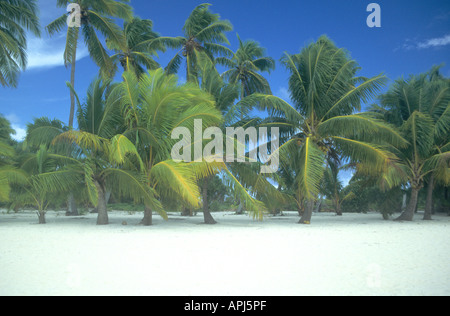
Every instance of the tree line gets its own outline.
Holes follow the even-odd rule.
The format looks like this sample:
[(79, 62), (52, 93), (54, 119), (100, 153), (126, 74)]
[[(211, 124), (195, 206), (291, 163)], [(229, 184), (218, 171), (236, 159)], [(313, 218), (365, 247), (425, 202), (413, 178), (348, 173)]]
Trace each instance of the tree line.
[[(215, 224), (211, 211), (227, 198), (238, 207), (238, 211), (247, 211), (253, 218), (262, 220), (266, 213), (278, 214), (284, 210), (298, 210), (301, 224), (310, 224), (313, 210), (330, 209), (340, 216), (343, 211), (360, 211), (375, 207), (385, 218), (397, 211), (402, 211), (397, 220), (412, 220), (420, 201), (425, 200), (424, 219), (431, 219), (435, 203), (444, 210), (449, 208), (450, 108), (450, 80), (442, 75), (438, 65), (425, 73), (399, 79), (392, 83), (386, 93), (379, 93), (389, 80), (383, 73), (369, 78), (358, 75), (361, 66), (345, 51), (324, 35), (294, 54), (285, 53), (279, 63), (288, 70), (290, 103), (272, 94), (266, 75), (275, 69), (276, 61), (266, 55), (265, 49), (256, 41), (239, 39), (237, 51), (230, 50), (227, 33), (233, 30), (232, 24), (211, 11), (210, 4), (199, 4), (188, 16), (179, 37), (162, 36), (153, 30), (153, 21), (136, 17), (128, 1), (58, 0), (56, 5), (65, 9), (71, 2), (80, 6), (80, 27), (67, 27), (66, 13), (45, 27), (49, 35), (66, 32), (65, 64), (70, 70), (70, 80), (66, 85), (71, 97), (68, 125), (57, 119), (37, 118), (27, 125), (27, 136), (22, 143), (13, 142), (10, 123), (0, 116), (0, 201), (16, 211), (29, 206), (36, 209), (40, 223), (44, 223), (48, 208), (65, 205), (68, 215), (77, 215), (80, 203), (92, 208), (98, 213), (97, 224), (104, 225), (109, 223), (107, 205), (110, 200), (143, 206), (142, 224), (151, 225), (154, 212), (167, 219), (166, 210), (175, 209), (188, 214), (201, 208), (206, 223)], [(279, 127), (279, 148), (268, 156), (279, 155), (280, 165), (277, 174), (259, 174), (262, 159), (251, 161), (247, 152), (246, 162), (174, 162), (169, 155), (175, 142), (170, 136), (175, 127), (185, 127), (192, 131), (197, 119), (202, 119), (203, 127)], [(40, 35), (36, 1), (7, 0), (0, 2), (0, 85), (17, 88), (19, 73), (26, 67), (26, 31)], [(82, 38), (100, 71), (82, 96), (75, 89), (77, 48)], [(169, 48), (176, 52), (167, 65), (161, 66), (155, 59), (158, 52), (165, 53)], [(354, 175), (347, 186), (343, 185), (339, 175), (342, 170), (351, 170)], [(187, 81), (181, 84), (176, 75), (183, 71)], [(120, 70), (122, 79), (113, 81)], [(374, 98), (376, 103), (362, 110)]]

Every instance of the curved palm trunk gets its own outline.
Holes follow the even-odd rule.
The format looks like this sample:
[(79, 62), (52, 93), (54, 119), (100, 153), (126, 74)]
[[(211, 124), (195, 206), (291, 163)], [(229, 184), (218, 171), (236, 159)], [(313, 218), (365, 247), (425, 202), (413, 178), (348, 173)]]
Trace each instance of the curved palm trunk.
[(306, 207), (301, 218), (299, 222), (299, 224), (310, 224), (314, 205), (314, 201), (312, 200), (310, 200), (306, 202)]
[(420, 190), (420, 187), (413, 186), (412, 188), (410, 200), (405, 210), (399, 217), (394, 220), (399, 221), (412, 221), (414, 216), (414, 212), (415, 212), (417, 206), (418, 194)]
[(203, 186), (202, 190), (203, 200), (203, 206), (204, 220), (205, 224), (215, 224), (217, 223), (212, 216), (209, 210), (208, 199), (208, 189), (209, 177), (207, 177), (203, 179)]
[(434, 175), (431, 175), (427, 189), (427, 196), (426, 200), (425, 211), (424, 215), (423, 220), (431, 220), (432, 218), (433, 204), (433, 200), (434, 180)]
[(95, 185), (97, 189), (98, 193), (98, 204), (97, 209), (98, 213), (97, 220), (97, 225), (107, 225), (109, 224), (109, 220), (107, 211), (106, 192), (106, 191), (103, 185), (96, 181), (95, 180)]

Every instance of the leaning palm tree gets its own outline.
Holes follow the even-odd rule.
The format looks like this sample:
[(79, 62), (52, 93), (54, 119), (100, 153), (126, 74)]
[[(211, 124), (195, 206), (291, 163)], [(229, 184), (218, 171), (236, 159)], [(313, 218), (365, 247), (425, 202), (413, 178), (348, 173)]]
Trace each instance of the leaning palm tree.
[[(71, 77), (70, 82), (73, 87), (75, 86), (75, 74), (77, 53), (77, 49), (79, 44), (80, 30), (91, 57), (100, 68), (103, 74), (110, 75), (114, 67), (112, 62), (106, 50), (101, 41), (98, 32), (114, 43), (118, 43), (123, 42), (123, 34), (118, 26), (115, 24), (114, 19), (117, 18), (128, 20), (132, 20), (132, 8), (127, 4), (130, 0), (105, 0), (101, 1), (93, 0), (57, 0), (57, 7), (67, 8), (71, 4), (75, 4), (79, 6), (80, 10), (80, 27), (67, 27), (66, 43), (64, 54), (64, 63), (67, 68), (70, 64), (71, 70)], [(67, 15), (64, 14), (48, 25), (46, 29), (49, 35), (53, 35), (62, 31), (67, 25)], [(69, 123), (69, 127), (73, 127), (75, 112), (75, 95), (71, 92), (71, 99)]]
[(286, 54), (282, 61), (290, 73), (289, 86), (293, 106), (277, 97), (259, 94), (253, 94), (241, 101), (242, 105), (254, 103), (261, 109), (269, 109), (272, 116), (280, 118), (280, 123), (290, 131), (286, 142), (276, 151), (279, 155), (281, 167), (293, 165), (296, 175), (295, 180), (299, 194), (307, 205), (300, 222), (306, 224), (310, 223), (314, 203), (318, 197), (321, 181), (326, 165), (327, 156), (336, 154), (352, 163), (362, 163), (371, 173), (384, 171), (396, 157), (386, 148), (390, 144), (401, 146), (406, 142), (395, 129), (381, 120), (375, 119), (366, 113), (359, 113), (361, 102), (366, 102), (387, 80), (382, 74), (371, 78), (363, 78), (354, 76), (359, 68), (356, 62), (350, 58), (345, 50), (337, 48), (331, 40), (322, 35), (318, 41), (309, 45), (296, 55)]
[(17, 87), (19, 73), (27, 67), (27, 39), (26, 30), (37, 36), (40, 36), (40, 28), (37, 13), (38, 11), (37, 0), (4, 0), (0, 2), (0, 85), (8, 87)]
[(219, 54), (223, 56), (232, 56), (233, 52), (222, 44), (230, 44), (224, 32), (232, 31), (232, 24), (227, 20), (221, 20), (219, 14), (214, 14), (209, 10), (210, 4), (201, 4), (195, 8), (185, 22), (183, 29), (184, 35), (181, 37), (161, 37), (154, 41), (155, 46), (159, 43), (163, 43), (168, 47), (179, 50), (167, 65), (166, 72), (170, 74), (177, 73), (184, 57), (186, 60), (186, 80), (192, 82), (198, 82), (197, 55), (200, 52), (204, 52), (212, 60)]
[[(386, 94), (382, 95), (380, 99), (381, 107), (375, 106), (373, 110), (383, 113), (384, 118), (397, 126), (408, 142), (408, 146), (402, 148), (396, 152), (400, 160), (388, 176), (404, 179), (411, 189), (410, 200), (405, 210), (396, 220), (412, 221), (415, 211), (419, 192), (423, 188), (425, 179), (429, 176), (429, 180), (432, 189), (435, 180), (448, 184), (450, 180), (449, 174), (450, 146), (448, 137), (450, 122), (450, 86), (448, 80), (433, 80), (431, 75), (433, 72), (416, 76), (411, 76), (408, 80), (402, 79), (397, 80)], [(425, 213), (425, 219), (429, 219), (431, 214)]]
[(260, 46), (257, 42), (250, 40), (243, 42), (238, 35), (239, 45), (238, 49), (232, 58), (222, 57), (216, 58), (216, 62), (229, 68), (229, 69), (222, 74), (223, 78), (229, 82), (235, 84), (239, 83), (241, 92), (240, 93), (241, 99), (254, 93), (272, 94), (269, 83), (259, 72), (269, 72), (275, 69), (275, 61), (270, 57), (265, 57), (265, 49)]
[[(273, 207), (273, 204), (279, 204), (283, 202), (285, 198), (269, 181), (268, 177), (260, 173), (261, 162), (258, 159), (254, 160), (249, 156), (250, 147), (256, 145), (244, 140), (245, 144), (238, 144), (233, 138), (232, 142), (236, 145), (235, 149), (239, 146), (247, 146), (247, 151), (243, 157), (236, 157), (246, 161), (243, 163), (227, 161), (225, 153), (215, 152), (216, 156), (222, 154), (224, 163), (220, 172), (220, 177), (231, 189), (235, 196), (240, 202), (241, 207), (245, 207), (254, 218), (262, 219), (268, 207)], [(214, 98), (216, 107), (222, 114), (224, 118), (223, 123), (219, 127), (225, 135), (227, 127), (245, 128), (250, 127), (258, 127), (258, 123), (262, 121), (260, 118), (247, 116), (235, 103), (239, 98), (239, 84), (226, 82), (219, 74), (213, 63), (204, 56), (199, 61), (199, 72), (201, 79), (201, 89), (207, 92)], [(213, 224), (216, 222), (211, 215), (208, 204), (208, 184), (212, 177), (207, 177), (202, 180), (203, 210), (205, 223)], [(227, 147), (228, 139), (224, 138), (223, 148)]]
[(113, 63), (122, 67), (124, 71), (134, 71), (139, 78), (147, 70), (153, 70), (158, 68), (161, 66), (152, 58), (156, 55), (157, 51), (165, 51), (165, 47), (161, 43), (159, 45), (151, 45), (154, 39), (158, 38), (159, 34), (153, 31), (153, 23), (151, 20), (141, 19), (136, 17), (130, 22), (124, 22), (123, 35), (119, 42), (108, 41), (108, 47), (113, 50), (114, 50), (115, 54), (111, 56)]

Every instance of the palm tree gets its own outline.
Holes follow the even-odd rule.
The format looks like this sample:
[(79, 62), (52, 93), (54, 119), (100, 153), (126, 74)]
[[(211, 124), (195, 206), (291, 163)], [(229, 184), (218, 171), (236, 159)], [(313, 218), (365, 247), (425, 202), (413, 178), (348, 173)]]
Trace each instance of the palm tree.
[(108, 47), (114, 50), (115, 54), (111, 56), (113, 63), (117, 65), (120, 64), (124, 71), (133, 70), (139, 78), (147, 70), (153, 70), (159, 68), (160, 66), (153, 58), (157, 50), (165, 51), (165, 47), (161, 44), (159, 46), (150, 44), (160, 35), (152, 30), (153, 24), (152, 20), (144, 20), (136, 17), (130, 22), (124, 22), (123, 35), (120, 42), (108, 41)]
[[(282, 203), (285, 197), (270, 183), (265, 175), (260, 174), (260, 161), (250, 161), (248, 151), (243, 158), (247, 161), (243, 163), (226, 162), (225, 153), (222, 160), (225, 162), (220, 171), (221, 179), (229, 186), (243, 208), (243, 205), (251, 213), (253, 217), (261, 220), (268, 206), (273, 206), (274, 203)], [(260, 118), (247, 116), (246, 111), (234, 102), (239, 99), (239, 84), (226, 82), (219, 74), (213, 63), (208, 58), (204, 58), (199, 61), (198, 69), (201, 80), (201, 89), (205, 91), (214, 97), (216, 107), (222, 114), (224, 118), (223, 124), (219, 126), (224, 135), (227, 127), (240, 127), (245, 128), (251, 126), (258, 127), (260, 123), (265, 124)], [(212, 224), (216, 223), (210, 213), (208, 202), (208, 184), (212, 177), (207, 177), (202, 180), (203, 210), (205, 223)], [(227, 141), (225, 138), (223, 148), (227, 146)], [(249, 148), (250, 144), (241, 144)]]
[(191, 13), (185, 22), (183, 28), (184, 36), (180, 37), (159, 37), (153, 44), (163, 43), (168, 47), (179, 50), (167, 65), (166, 69), (167, 73), (172, 74), (177, 73), (182, 62), (183, 56), (186, 60), (186, 80), (190, 82), (198, 82), (198, 77), (197, 61), (199, 53), (205, 53), (212, 61), (217, 54), (228, 56), (232, 56), (233, 52), (221, 44), (230, 44), (224, 32), (232, 31), (232, 26), (230, 22), (226, 20), (220, 20), (219, 14), (214, 14), (209, 10), (210, 4), (199, 4)]
[[(222, 119), (221, 114), (214, 106), (214, 101), (210, 95), (202, 91), (195, 85), (188, 83), (179, 86), (176, 75), (166, 75), (162, 69), (158, 69), (142, 76), (138, 79), (132, 72), (124, 72), (123, 81), (118, 87), (127, 130), (124, 134), (134, 143), (143, 162), (149, 187), (155, 188), (162, 200), (169, 199), (177, 199), (184, 205), (191, 207), (198, 207), (200, 203), (200, 191), (197, 184), (197, 180), (213, 173), (216, 168), (220, 168), (219, 164), (191, 163), (176, 163), (171, 158), (171, 152), (176, 141), (170, 136), (176, 127), (185, 127), (193, 132), (194, 120), (201, 119), (204, 127), (219, 124)], [(152, 209), (149, 204), (146, 208), (142, 224), (147, 225), (152, 225)]]
[(339, 177), (339, 172), (346, 166), (341, 166), (339, 161), (335, 160), (328, 160), (328, 168), (325, 170), (321, 187), (321, 193), (331, 200), (336, 215), (342, 216), (342, 204), (346, 201), (353, 199), (356, 195), (351, 191), (348, 192), (344, 191), (344, 187), (342, 182)]
[[(450, 158), (450, 145), (448, 137), (450, 122), (450, 86), (447, 80), (433, 78), (433, 70), (428, 73), (411, 77), (407, 80), (399, 79), (391, 86), (389, 91), (380, 98), (381, 107), (373, 107), (377, 111), (383, 113), (385, 119), (398, 127), (404, 137), (408, 142), (408, 146), (396, 152), (400, 160), (388, 176), (404, 179), (409, 185), (411, 192), (410, 200), (405, 210), (396, 220), (412, 221), (416, 208), (418, 195), (424, 184), (425, 179), (429, 177), (431, 192), (435, 180), (441, 181), (447, 185), (450, 181), (448, 170), (448, 162)], [(425, 219), (430, 219), (431, 208), (425, 215)]]
[[(33, 122), (27, 125), (27, 135), (25, 141), (26, 148), (32, 152), (36, 152), (41, 146), (45, 146), (46, 149), (58, 152), (65, 149), (54, 149), (55, 145), (52, 145), (52, 141), (59, 135), (69, 130), (69, 127), (64, 125), (62, 121), (55, 119), (51, 120), (47, 117), (35, 118)], [(67, 207), (66, 216), (78, 216), (79, 214), (77, 204), (74, 196), (74, 192), (70, 192), (67, 201)], [(76, 153), (70, 153), (70, 151), (66, 150), (66, 154), (76, 159)]]
[[(81, 22), (81, 27), (68, 27), (67, 31), (66, 44), (64, 55), (64, 62), (66, 67), (71, 66), (71, 75), (70, 84), (75, 88), (75, 76), (77, 49), (79, 42), (80, 29), (86, 45), (89, 51), (91, 57), (100, 68), (103, 74), (109, 76), (113, 70), (113, 64), (97, 33), (100, 33), (113, 43), (120, 43), (124, 41), (123, 34), (118, 26), (115, 24), (113, 19), (118, 18), (128, 20), (132, 20), (132, 8), (127, 4), (130, 0), (105, 0), (101, 1), (93, 0), (57, 0), (57, 7), (67, 8), (69, 4), (76, 4), (80, 6)], [(67, 15), (64, 14), (48, 25), (46, 29), (49, 35), (53, 35), (63, 30), (67, 25)], [(69, 127), (73, 127), (75, 111), (75, 96), (71, 90), (71, 101), (69, 123)]]
[(90, 200), (98, 209), (97, 225), (105, 225), (109, 223), (107, 208), (107, 192), (111, 191), (116, 193), (119, 197), (123, 196), (131, 198), (137, 203), (142, 203), (158, 212), (164, 217), (167, 217), (158, 199), (155, 190), (147, 184), (142, 162), (135, 146), (127, 137), (120, 133), (125, 130), (121, 109), (120, 99), (118, 95), (118, 85), (111, 85), (101, 79), (95, 79), (89, 88), (85, 105), (78, 103), (78, 123), (80, 130), (76, 131), (70, 130), (59, 135), (53, 140), (52, 144), (64, 144), (75, 147), (79, 152), (78, 165), (74, 172), (82, 175), (84, 184)]
[(222, 74), (223, 78), (231, 83), (235, 84), (239, 83), (241, 91), (240, 95), (241, 99), (253, 93), (272, 94), (269, 83), (267, 81), (259, 72), (269, 72), (275, 69), (275, 61), (270, 57), (265, 57), (265, 49), (260, 46), (257, 42), (250, 40), (243, 42), (238, 35), (239, 47), (238, 49), (232, 58), (222, 57), (215, 58), (217, 63), (231, 68)]
[(289, 88), (294, 107), (276, 96), (253, 94), (243, 100), (241, 104), (256, 104), (261, 109), (268, 109), (273, 117), (280, 117), (280, 124), (290, 129), (290, 138), (278, 149), (281, 167), (295, 166), (298, 195), (305, 199), (307, 207), (299, 223), (310, 224), (313, 206), (318, 197), (321, 181), (326, 165), (325, 161), (328, 156), (338, 155), (352, 163), (361, 163), (372, 172), (379, 172), (386, 169), (395, 157), (386, 147), (389, 144), (401, 146), (406, 142), (395, 129), (381, 120), (375, 119), (367, 113), (354, 113), (360, 110), (360, 104), (367, 101), (387, 79), (382, 75), (370, 78), (363, 78), (354, 76), (359, 68), (356, 62), (350, 59), (348, 53), (342, 49), (338, 49), (332, 41), (323, 35), (318, 41), (309, 45), (296, 55), (286, 54), (282, 60), (291, 74), (289, 80)]
[(4, 0), (0, 2), (0, 85), (7, 87), (17, 87), (18, 83), (18, 78), (20, 71), (25, 69), (27, 65), (27, 56), (26, 52), (27, 46), (27, 40), (26, 31), (31, 31), (35, 36), (40, 36), (40, 28), (37, 13), (38, 11), (37, 0)]
[(81, 182), (82, 178), (78, 175), (73, 173), (71, 169), (67, 168), (70, 163), (74, 163), (78, 164), (79, 162), (69, 157), (49, 152), (43, 144), (37, 152), (24, 154), (20, 160), (22, 175), (19, 181), (14, 181), (15, 185), (13, 193), (13, 201), (12, 205), (14, 208), (26, 206), (31, 206), (36, 208), (40, 225), (46, 223), (45, 215), (50, 204), (56, 193), (63, 193), (75, 188)]

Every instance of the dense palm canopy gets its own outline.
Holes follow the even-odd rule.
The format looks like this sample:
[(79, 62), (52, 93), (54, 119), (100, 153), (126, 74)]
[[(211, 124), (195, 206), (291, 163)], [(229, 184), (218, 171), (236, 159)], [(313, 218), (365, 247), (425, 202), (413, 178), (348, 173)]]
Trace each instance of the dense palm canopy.
[(232, 26), (230, 22), (226, 20), (221, 20), (219, 15), (213, 13), (209, 10), (210, 4), (201, 4), (195, 8), (185, 22), (183, 29), (184, 35), (181, 37), (160, 37), (154, 44), (163, 43), (169, 47), (179, 50), (166, 67), (166, 71), (170, 74), (177, 73), (182, 63), (183, 57), (186, 59), (186, 81), (197, 82), (198, 78), (197, 60), (199, 54), (206, 54), (212, 61), (217, 54), (230, 57), (234, 53), (222, 44), (230, 44), (225, 33), (232, 30)]
[(0, 85), (8, 87), (17, 87), (19, 73), (26, 68), (27, 64), (27, 30), (36, 36), (40, 36), (40, 30), (39, 21), (37, 15), (38, 11), (37, 0), (2, 0), (0, 3)]
[(231, 83), (239, 83), (241, 91), (240, 93), (241, 97), (249, 96), (250, 94), (255, 93), (272, 94), (268, 81), (259, 72), (269, 72), (275, 69), (275, 61), (270, 57), (265, 57), (265, 49), (260, 46), (257, 42), (250, 40), (243, 42), (238, 36), (239, 43), (239, 47), (232, 58), (222, 57), (216, 58), (216, 62), (229, 68), (231, 68), (221, 75)]
[(411, 187), (411, 195), (410, 202), (404, 213), (398, 219), (403, 220), (412, 220), (416, 206), (418, 194), (423, 186), (427, 176), (432, 176), (431, 181), (439, 180), (448, 186), (450, 182), (449, 170), (450, 152), (449, 134), (450, 124), (450, 86), (448, 80), (434, 76), (436, 68), (428, 73), (417, 76), (412, 76), (408, 79), (399, 79), (391, 86), (389, 91), (380, 98), (381, 107), (374, 107), (374, 111), (382, 114), (386, 120), (396, 125), (404, 137), (408, 142), (408, 146), (395, 151), (400, 160), (386, 177), (401, 179)]
[[(209, 210), (209, 197), (220, 182), (230, 202), (245, 208), (257, 220), (269, 211), (277, 213), (285, 207), (297, 207), (301, 216), (300, 223), (310, 223), (313, 208), (326, 198), (339, 215), (343, 206), (378, 204), (386, 216), (399, 207), (401, 192), (411, 192), (409, 203), (399, 220), (412, 220), (421, 188), (427, 186), (425, 219), (430, 219), (434, 185), (448, 187), (450, 180), (450, 81), (441, 75), (438, 66), (425, 74), (397, 80), (368, 112), (360, 111), (388, 80), (383, 74), (368, 78), (357, 75), (360, 67), (345, 49), (337, 47), (326, 35), (306, 46), (297, 54), (285, 53), (280, 62), (289, 72), (288, 81), (291, 103), (273, 95), (268, 81), (263, 75), (275, 69), (275, 62), (256, 41), (239, 39), (236, 52), (228, 48), (227, 32), (232, 30), (232, 24), (210, 10), (210, 4), (201, 4), (194, 8), (185, 22), (180, 37), (161, 36), (153, 30), (153, 21), (134, 17), (129, 0), (56, 0), (59, 8), (80, 7), (80, 27), (67, 26), (67, 12), (45, 27), (50, 36), (62, 31), (66, 34), (64, 64), (71, 67), (71, 80), (67, 84), (71, 97), (70, 117), (67, 125), (57, 119), (39, 118), (27, 126), (27, 138), (19, 144), (10, 137), (15, 131), (4, 117), (0, 115), (0, 202), (16, 208), (30, 206), (37, 209), (40, 223), (45, 223), (45, 210), (76, 200), (98, 210), (97, 224), (109, 224), (107, 206), (110, 194), (116, 202), (132, 202), (144, 206), (143, 225), (151, 225), (154, 211), (166, 219), (168, 209), (198, 210), (203, 207), (205, 223), (216, 223)], [(0, 0), (0, 86), (16, 87), (19, 73), (27, 66), (27, 32), (40, 36), (36, 0)], [(100, 71), (82, 99), (75, 91), (75, 71), (77, 51), (81, 38)], [(260, 128), (257, 143), (227, 135), (228, 128), (250, 128)], [(345, 189), (338, 175), (343, 163), (357, 170), (353, 179)], [(175, 55), (163, 70), (157, 62), (157, 53), (174, 48)], [(262, 167), (272, 166), (278, 156), (280, 163), (276, 174), (261, 174)], [(185, 64), (186, 82), (180, 84), (177, 75)], [(228, 154), (228, 147), (239, 151), (232, 162)], [(124, 70), (118, 83), (111, 82), (120, 68)], [(266, 117), (254, 117), (255, 109), (266, 111)], [(221, 76), (216, 67), (226, 67)]]
[(395, 129), (384, 122), (373, 118), (368, 113), (355, 113), (361, 109), (361, 102), (367, 101), (387, 80), (382, 74), (372, 78), (355, 77), (359, 68), (356, 62), (350, 59), (348, 55), (343, 49), (339, 49), (326, 37), (321, 37), (318, 41), (304, 48), (299, 54), (293, 55), (286, 54), (282, 61), (291, 74), (289, 80), (289, 88), (294, 106), (274, 96), (254, 94), (241, 101), (241, 104), (256, 103), (260, 109), (269, 109), (273, 116), (280, 116), (280, 126), (289, 130), (287, 139), (278, 151), (282, 166), (286, 165), (296, 170), (296, 180), (299, 193), (310, 205), (301, 220), (302, 223), (309, 223), (313, 203), (319, 194), (320, 184), (325, 168), (325, 158), (337, 156), (352, 162), (361, 164), (372, 172), (379, 172), (386, 169), (396, 157), (384, 147), (389, 144), (402, 145), (406, 142)]

